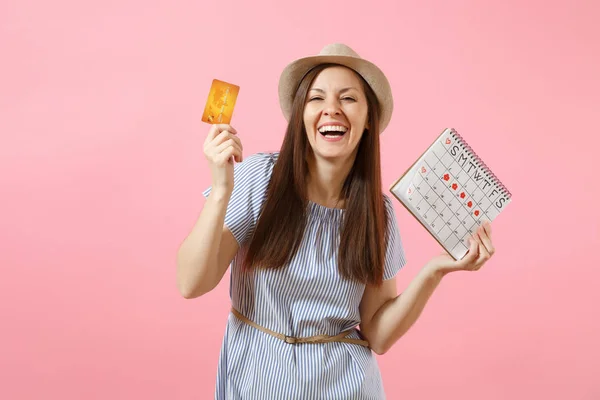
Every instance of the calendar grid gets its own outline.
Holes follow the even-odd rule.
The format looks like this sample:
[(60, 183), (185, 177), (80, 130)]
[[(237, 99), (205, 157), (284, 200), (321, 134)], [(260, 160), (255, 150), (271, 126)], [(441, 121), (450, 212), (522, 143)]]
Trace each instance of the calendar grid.
[[(452, 192), (452, 183), (450, 183), (451, 176), (450, 175), (450, 165), (446, 166), (442, 160), (437, 154), (433, 153), (438, 160), (438, 164), (442, 165), (444, 171), (440, 176), (436, 176), (440, 182), (448, 191), (451, 195), (453, 199), (459, 203), (461, 208), (466, 212), (465, 216), (461, 219), (451, 232), (451, 233), (455, 235), (457, 242), (452, 248), (452, 250), (461, 243), (466, 249), (468, 247), (465, 242), (465, 235), (467, 231), (473, 233), (472, 226), (476, 222), (470, 223), (468, 227), (466, 225), (467, 218), (470, 218), (470, 211), (466, 208), (464, 203), (460, 199), (460, 195), (455, 196)], [(459, 235), (459, 227), (462, 225), (465, 230), (466, 231)], [(444, 178), (447, 173), (448, 175), (448, 186), (445, 185)], [(460, 170), (456, 175), (455, 179), (458, 183), (459, 181)], [(453, 163), (455, 163), (454, 157), (450, 154), (448, 150), (444, 149), (451, 157)], [(454, 214), (456, 215), (458, 210), (454, 210)]]
[(456, 259), (460, 258), (469, 250), (468, 239), (485, 220), (491, 221), (502, 212), (503, 203), (510, 202), (510, 193), (497, 179), (460, 136), (452, 129), (446, 129), (400, 179), (392, 185), (391, 191), (431, 233), (442, 246)]
[[(463, 238), (458, 235), (456, 228), (463, 221), (459, 221), (452, 227), (450, 221), (455, 215), (456, 211), (454, 211), (454, 215), (451, 216), (448, 221), (444, 220), (442, 215), (442, 219), (444, 226), (449, 228), (449, 233), (440, 235), (442, 228), (436, 233), (442, 241), (452, 245), (450, 246), (452, 251), (459, 243), (463, 242)], [(428, 194), (435, 191), (428, 178), (431, 175), (435, 176), (434, 180), (437, 180), (437, 175), (429, 173), (431, 171), (435, 171), (435, 167), (431, 166), (428, 160), (424, 160), (424, 164), (427, 166), (428, 174), (423, 181), (427, 186), (429, 190), (426, 192), (422, 199), (417, 206), (418, 211), (425, 206), (420, 205), (424, 202), (427, 204), (427, 210), (421, 213), (426, 220), (427, 218), (427, 213), (430, 207), (434, 207), (436, 205), (429, 202)], [(439, 210), (442, 214), (448, 207), (453, 207), (447, 203), (444, 203), (444, 210)], [(441, 161), (438, 156), (432, 153), (439, 163)], [(435, 219), (432, 223), (435, 229)], [(452, 199), (454, 197), (450, 191), (451, 197)], [(457, 201), (459, 200), (455, 199), (453, 200)], [(438, 184), (442, 181), (438, 182)]]
[[(473, 235), (484, 219), (489, 220), (488, 211), (494, 206), (492, 202), (485, 208), (481, 207), (482, 199), (487, 198), (486, 194), (470, 173), (456, 161), (456, 157), (452, 154), (448, 148), (443, 148), (445, 154), (450, 159), (444, 163), (443, 158), (434, 152), (429, 153), (430, 159), (425, 158), (422, 163), (428, 171), (421, 183), (425, 183), (427, 190), (419, 190), (423, 195), (416, 207), (425, 220), (429, 219), (428, 213), (431, 207), (442, 214), (447, 208), (455, 214), (446, 221), (441, 214), (443, 225), (449, 228), (449, 232), (439, 235), (443, 228), (435, 232), (442, 241), (448, 244), (452, 244), (451, 251), (460, 245), (468, 249), (466, 231)], [(451, 200), (444, 202), (444, 209), (438, 211), (433, 196), (444, 199), (444, 194), (439, 195), (434, 188), (435, 184), (442, 184), (453, 200), (459, 203), (458, 209), (452, 210)], [(468, 185), (474, 188), (473, 192), (480, 190), (482, 194), (480, 201), (476, 201), (471, 194), (467, 195), (464, 190)], [(432, 171), (439, 170), (438, 165), (442, 166), (443, 174), (436, 173), (433, 184), (429, 177)], [(458, 222), (451, 225), (451, 219), (459, 215), (459, 209), (466, 214), (460, 218), (456, 218)], [(488, 181), (490, 192), (495, 189), (495, 184)], [(473, 164), (477, 174), (482, 174), (478, 165)], [(435, 230), (438, 217), (430, 223)], [(443, 181), (446, 174), (448, 175), (448, 185)], [(465, 183), (460, 182), (460, 178), (466, 175)], [(465, 201), (460, 197), (464, 193)], [(456, 173), (451, 175), (453, 168)], [(458, 186), (453, 188), (454, 183)], [(435, 162), (433, 166), (431, 159)], [(472, 206), (468, 206), (471, 201)]]
[[(479, 202), (474, 199), (472, 195), (466, 194), (465, 189), (467, 185), (466, 183), (459, 186), (455, 189), (457, 199), (461, 199), (461, 195), (465, 193), (465, 201), (459, 200), (463, 210), (466, 212), (466, 216), (461, 222), (465, 225), (465, 229), (472, 235), (476, 232), (475, 226), (479, 226), (483, 218), (486, 214), (486, 210), (483, 210)], [(470, 182), (477, 190), (478, 186), (477, 183), (469, 172), (465, 171), (464, 167), (457, 162), (448, 148), (445, 148), (446, 153), (453, 158), (454, 163), (458, 165), (460, 169), (456, 178), (454, 178), (458, 181), (458, 175), (463, 175), (467, 177), (466, 182)], [(463, 234), (460, 240), (463, 245), (468, 248), (467, 236), (467, 239)], [(470, 218), (474, 221), (469, 223), (467, 227), (465, 221)], [(479, 208), (479, 212), (485, 215), (478, 216), (474, 214), (478, 211), (477, 207)], [(475, 207), (469, 206), (469, 202), (472, 202)], [(477, 217), (479, 218), (473, 218), (473, 216)], [(479, 168), (476, 165), (475, 168)]]

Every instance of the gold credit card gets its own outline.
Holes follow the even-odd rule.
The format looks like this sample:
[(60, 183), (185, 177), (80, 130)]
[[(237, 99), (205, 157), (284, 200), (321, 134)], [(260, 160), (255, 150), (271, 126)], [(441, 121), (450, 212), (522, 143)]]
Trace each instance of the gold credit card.
[(237, 98), (239, 90), (239, 86), (215, 79), (214, 79), (211, 86), (205, 108), (202, 117), (202, 121), (211, 124), (229, 124), (231, 120), (234, 108)]

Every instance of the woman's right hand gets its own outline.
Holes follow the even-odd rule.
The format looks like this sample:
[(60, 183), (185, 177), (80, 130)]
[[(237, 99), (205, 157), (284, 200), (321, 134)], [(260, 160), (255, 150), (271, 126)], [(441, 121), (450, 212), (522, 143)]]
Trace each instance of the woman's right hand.
[(234, 161), (239, 162), (243, 162), (243, 147), (241, 141), (237, 135), (237, 131), (230, 125), (226, 124), (214, 124), (210, 129), (204, 144), (204, 153), (210, 167), (212, 178), (212, 191), (219, 191), (226, 195), (230, 195), (233, 190), (234, 183), (233, 174), (233, 167)]

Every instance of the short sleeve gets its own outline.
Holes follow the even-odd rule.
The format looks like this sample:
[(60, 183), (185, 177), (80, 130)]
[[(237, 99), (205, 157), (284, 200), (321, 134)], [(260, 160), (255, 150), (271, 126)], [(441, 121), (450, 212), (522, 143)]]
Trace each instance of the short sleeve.
[[(251, 235), (256, 225), (262, 205), (265, 199), (273, 168), (275, 161), (274, 155), (270, 153), (257, 153), (246, 158), (240, 163), (234, 164), (234, 187), (227, 208), (224, 223), (232, 233), (238, 243), (241, 247)], [(209, 187), (203, 191), (203, 196), (208, 197), (213, 187)]]
[(386, 237), (387, 238), (385, 259), (384, 272), (383, 280), (387, 280), (393, 278), (406, 263), (406, 259), (404, 250), (393, 204), (389, 196), (384, 194), (384, 200), (388, 222)]

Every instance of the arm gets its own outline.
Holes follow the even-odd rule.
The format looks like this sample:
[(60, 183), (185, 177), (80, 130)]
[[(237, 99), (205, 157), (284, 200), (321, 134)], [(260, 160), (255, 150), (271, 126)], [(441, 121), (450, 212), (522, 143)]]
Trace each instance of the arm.
[(178, 289), (182, 296), (189, 299), (198, 297), (212, 290), (220, 282), (237, 251), (239, 246), (233, 235), (224, 223), (227, 206), (230, 198), (230, 194), (214, 191), (208, 197), (199, 217), (192, 230), (180, 246), (177, 255), (177, 283)]
[(491, 227), (489, 223), (484, 223), (472, 237), (470, 248), (466, 256), (461, 260), (455, 261), (447, 254), (435, 257), (424, 266), (401, 295), (396, 296), (396, 278), (385, 281), (381, 287), (366, 286), (360, 306), (361, 320), (361, 332), (369, 342), (373, 350), (378, 354), (383, 354), (388, 351), (399, 338), (403, 336), (416, 321), (421, 314), (427, 302), (445, 275), (449, 273), (462, 270), (473, 271), (479, 270), (483, 264), (489, 260), (495, 251), (491, 239)]
[(213, 124), (210, 129), (204, 144), (204, 153), (211, 171), (213, 186), (210, 194), (192, 230), (180, 246), (177, 253), (177, 287), (182, 296), (186, 298), (195, 298), (212, 290), (220, 281), (238, 249), (238, 243), (233, 235), (225, 225), (228, 205), (232, 199), (234, 184), (234, 161), (242, 162), (242, 146), (236, 130), (228, 124)]
[(424, 267), (401, 295), (396, 296), (396, 278), (385, 281), (381, 287), (367, 286), (361, 302), (361, 332), (369, 342), (372, 349), (378, 354), (384, 354), (415, 323), (435, 289), (440, 283), (442, 276), (430, 268)]

